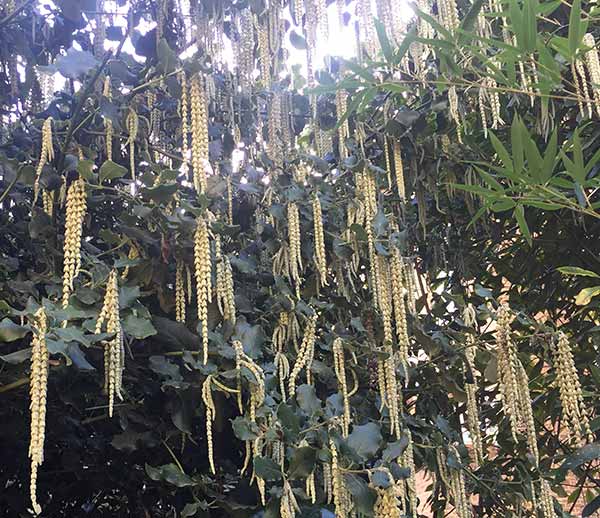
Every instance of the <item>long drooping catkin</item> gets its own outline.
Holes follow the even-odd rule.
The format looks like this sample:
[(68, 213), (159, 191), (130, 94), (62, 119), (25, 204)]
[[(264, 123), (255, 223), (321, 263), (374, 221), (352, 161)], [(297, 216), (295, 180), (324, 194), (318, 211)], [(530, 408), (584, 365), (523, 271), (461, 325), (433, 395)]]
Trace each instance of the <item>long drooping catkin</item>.
[(129, 146), (129, 153), (131, 176), (134, 182), (136, 178), (135, 169), (135, 140), (136, 142), (139, 126), (139, 119), (137, 114), (134, 108), (130, 106), (126, 120), (126, 124), (129, 135), (127, 142)]
[(228, 257), (222, 253), (220, 236), (216, 234), (215, 241), (215, 254), (217, 281), (216, 290), (217, 298), (217, 305), (224, 320), (229, 321), (231, 325), (235, 325), (236, 319), (236, 314), (234, 290), (233, 275), (232, 268)]
[(579, 444), (585, 443), (585, 439), (593, 443), (593, 436), (591, 432), (587, 409), (585, 407), (581, 385), (575, 364), (571, 345), (565, 333), (559, 332), (553, 348), (554, 366), (556, 373), (556, 382), (558, 386), (565, 424), (571, 440)]
[(202, 397), (205, 407), (205, 414), (206, 412), (205, 420), (207, 440), (207, 447), (209, 464), (211, 472), (214, 474), (216, 473), (214, 457), (212, 426), (216, 415), (216, 407), (213, 400), (212, 393), (212, 383), (213, 377), (212, 375), (208, 375), (203, 384), (202, 389)]
[(63, 268), (63, 285), (62, 304), (63, 308), (67, 308), (69, 301), (69, 297), (73, 290), (73, 283), (80, 270), (81, 260), (81, 248), (82, 228), (87, 208), (85, 181), (81, 177), (72, 182), (67, 191), (64, 251)]
[(343, 407), (344, 411), (342, 423), (342, 428), (343, 436), (347, 437), (349, 433), (350, 421), (351, 417), (350, 412), (350, 407), (348, 389), (345, 368), (345, 359), (343, 343), (341, 338), (338, 337), (334, 339), (332, 348), (333, 354), (334, 369), (338, 383), (338, 387), (343, 399)]
[(42, 172), (45, 165), (54, 159), (54, 155), (52, 131), (52, 118), (48, 117), (44, 122), (42, 128), (41, 146), (40, 159), (39, 159), (35, 174), (34, 187), (34, 198), (33, 203), (36, 203), (39, 193), (39, 185)]
[(202, 193), (206, 192), (207, 186), (207, 171), (209, 164), (208, 114), (205, 90), (200, 77), (196, 74), (191, 82), (190, 96), (191, 114), (192, 152), (192, 162), (194, 186), (198, 193)]
[(327, 266), (325, 250), (324, 235), (322, 216), (321, 206), (319, 198), (315, 195), (312, 201), (314, 232), (314, 246), (315, 248), (314, 257), (320, 285), (325, 286), (327, 285)]
[(203, 353), (203, 363), (206, 364), (208, 360), (208, 305), (212, 297), (212, 264), (210, 251), (209, 230), (206, 218), (198, 217), (194, 243), (194, 254), (198, 318), (200, 322)]
[(186, 301), (185, 290), (184, 271), (184, 267), (183, 262), (179, 260), (176, 265), (175, 295), (176, 309), (176, 321), (184, 323), (186, 319)]
[(189, 116), (188, 95), (188, 90), (187, 79), (185, 71), (181, 71), (179, 74), (179, 78), (181, 87), (181, 96), (179, 106), (180, 110), (182, 141), (181, 149), (182, 157), (182, 171), (187, 179), (188, 174), (189, 152), (189, 124), (188, 120)]
[[(112, 161), (112, 150), (113, 128), (113, 124), (111, 119), (106, 116), (104, 120), (105, 134), (105, 141), (107, 159)], [(105, 79), (103, 87), (103, 94), (109, 101), (112, 97), (110, 77), (108, 75)]]
[(31, 322), (33, 331), (31, 358), (30, 387), (30, 416), (31, 414), (29, 456), (31, 464), (30, 496), (33, 509), (36, 514), (41, 514), (41, 507), (37, 501), (37, 479), (38, 467), (42, 464), (44, 455), (43, 451), (45, 436), (47, 388), (49, 365), (49, 356), (46, 344), (47, 320), (44, 307), (40, 307), (36, 312)]
[(109, 400), (109, 417), (112, 417), (113, 413), (115, 397), (122, 399), (121, 391), (122, 381), (122, 375), (124, 367), (124, 346), (122, 329), (120, 319), (119, 300), (118, 277), (116, 269), (113, 269), (109, 275), (103, 305), (96, 323), (95, 333), (99, 335), (104, 325), (107, 333), (114, 334), (114, 337), (104, 343), (104, 354), (105, 390), (108, 394)]
[(307, 382), (310, 385), (311, 377), (311, 365), (314, 354), (314, 350), (316, 335), (317, 314), (315, 314), (308, 319), (308, 323), (305, 332), (302, 343), (299, 349), (296, 361), (288, 380), (288, 389), (290, 397), (294, 397), (296, 390), (296, 380), (303, 368), (306, 368)]
[(288, 203), (288, 233), (289, 251), (290, 255), (289, 260), (291, 278), (298, 289), (301, 283), (301, 272), (303, 267), (302, 263), (301, 246), (300, 220), (298, 208), (295, 203)]

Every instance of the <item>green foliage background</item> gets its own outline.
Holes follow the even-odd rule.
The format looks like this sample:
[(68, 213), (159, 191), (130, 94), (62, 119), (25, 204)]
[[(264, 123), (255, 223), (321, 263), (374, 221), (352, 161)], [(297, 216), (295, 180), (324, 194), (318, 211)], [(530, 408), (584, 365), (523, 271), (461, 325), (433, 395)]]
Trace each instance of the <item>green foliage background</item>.
[[(450, 455), (451, 468), (464, 470), (475, 516), (516, 516), (531, 498), (531, 481), (548, 480), (562, 503), (555, 501), (556, 516), (568, 516), (573, 502), (584, 501), (589, 515), (600, 506), (596, 443), (577, 449), (560, 433), (561, 411), (550, 349), (554, 332), (559, 325), (570, 337), (595, 432), (599, 375), (597, 309), (599, 265), (598, 120), (581, 116), (570, 63), (584, 54), (583, 33), (599, 35), (596, 5), (585, 2), (507, 0), (491, 10), (480, 1), (458, 3), (462, 26), (451, 32), (436, 22), (437, 5), (417, 15), (435, 28), (436, 38), (423, 40), (410, 22), (404, 42), (394, 42), (378, 27), (380, 53), (350, 61), (331, 59), (318, 68), (316, 89), (302, 89), (302, 77), (289, 69), (268, 89), (258, 81), (249, 91), (232, 91), (233, 72), (213, 61), (202, 47), (191, 58), (180, 59), (182, 26), (170, 1), (161, 39), (137, 31), (140, 20), (157, 20), (154, 2), (132, 1), (128, 28), (108, 26), (107, 35), (121, 44), (130, 38), (140, 61), (120, 48), (116, 53), (94, 52), (91, 25), (96, 3), (73, 0), (40, 11), (39, 3), (28, 1), (0, 11), (0, 106), (3, 121), (0, 154), (0, 444), (0, 514), (27, 516), (29, 471), (26, 456), (29, 426), (27, 385), (30, 330), (26, 319), (43, 303), (50, 317), (48, 344), (52, 355), (45, 454), (38, 490), (45, 516), (250, 516), (262, 513), (254, 486), (240, 474), (245, 440), (263, 432), (266, 441), (285, 440), (288, 475), (302, 503), (302, 516), (317, 516), (326, 505), (321, 494), (315, 506), (302, 499), (305, 475), (330, 456), (328, 424), (342, 411), (330, 354), (333, 338), (343, 336), (347, 352), (354, 355), (360, 390), (352, 397), (353, 429), (347, 441), (335, 434), (357, 510), (368, 517), (375, 497), (366, 470), (385, 465), (398, 477), (406, 476), (394, 461), (407, 445), (389, 436), (386, 416), (380, 416), (374, 374), (382, 326), (365, 279), (344, 297), (333, 283), (317, 292), (314, 266), (311, 195), (317, 192), (323, 207), (326, 247), (330, 267), (347, 279), (352, 250), (346, 239), (346, 206), (354, 197), (354, 173), (366, 167), (377, 174), (380, 210), (375, 227), (378, 254), (385, 255), (395, 247), (414, 262), (428, 294), (417, 301), (418, 315), (409, 321), (413, 357), (404, 393), (403, 428), (412, 430), (417, 470), (438, 473), (436, 450), (457, 444), (460, 460)], [(210, 309), (210, 362), (204, 367), (197, 358), (200, 342), (192, 303), (186, 325), (174, 321), (175, 260), (192, 265), (195, 218), (208, 208), (217, 215), (227, 214), (226, 177), (234, 184), (233, 227), (222, 218), (213, 225), (234, 268), (238, 321), (235, 329), (222, 322), (214, 304)], [(56, 158), (43, 172), (42, 186), (56, 192), (79, 174), (87, 180), (89, 212), (84, 225), (83, 264), (69, 308), (60, 309), (64, 212), (58, 205), (52, 218), (31, 203), (34, 171), (39, 157), (41, 123), (53, 118)], [(493, 322), (498, 300), (508, 300), (516, 315), (513, 334), (530, 380), (542, 464), (535, 470), (523, 443), (514, 444), (498, 398)], [(181, 90), (176, 71), (212, 73), (219, 93), (210, 104), (210, 161), (220, 172), (210, 177), (208, 193), (198, 196), (180, 172), (181, 126), (177, 105)], [(240, 338), (246, 351), (267, 373), (267, 396), (259, 432), (237, 412), (234, 397), (216, 391), (215, 455), (219, 473), (209, 475), (200, 388), (206, 374), (217, 373), (226, 384), (235, 368), (231, 340)], [(319, 314), (314, 387), (302, 385), (295, 400), (280, 401), (270, 339), (280, 311), (293, 310), (303, 324), (314, 310)], [(109, 421), (103, 388), (102, 337), (92, 333), (110, 268), (130, 271), (120, 287), (121, 316), (127, 347), (123, 402)], [(478, 469), (471, 467), (463, 436), (465, 410), (463, 341), (469, 332), (477, 334), (478, 397), (486, 445), (494, 451)], [(291, 91), (291, 112), (297, 147), (277, 169), (256, 136), (266, 123), (265, 105), (275, 90)], [(342, 160), (336, 151), (320, 157), (313, 155), (309, 95), (318, 96), (318, 125), (336, 133), (335, 90), (348, 90), (350, 128), (364, 128), (364, 142), (348, 139), (349, 158)], [(306, 271), (300, 300), (284, 279), (272, 276), (272, 259), (286, 236), (285, 204), (299, 203)], [(504, 125), (487, 135), (479, 119), (477, 96), (484, 77), (496, 79)], [(400, 141), (409, 201), (404, 205), (387, 183), (385, 141)], [(136, 157), (140, 184), (136, 195), (130, 195), (125, 118), (133, 101), (141, 118)], [(46, 107), (40, 107), (34, 67), (55, 67), (68, 80)], [(264, 1), (200, 2), (205, 17), (227, 17), (248, 6), (258, 16), (266, 15)], [(266, 516), (277, 516), (282, 474), (267, 458), (254, 465), (270, 487)], [(150, 107), (133, 94), (155, 93), (162, 121), (159, 162), (155, 160), (156, 142), (150, 138)], [(248, 153), (239, 170), (232, 168), (233, 136), (231, 119), (239, 126)], [(447, 496), (443, 485), (432, 483), (429, 505), (435, 516), (444, 516)], [(431, 46), (424, 74), (415, 73), (410, 43)], [(102, 136), (107, 118), (116, 130), (114, 163), (107, 163)], [(299, 163), (310, 163), (315, 172), (304, 185), (294, 181), (291, 170)], [(467, 302), (477, 307), (478, 329), (467, 329), (460, 316)], [(457, 88), (462, 129), (449, 114), (448, 88)], [(355, 227), (364, 272), (369, 270), (364, 230)], [(483, 8), (492, 32), (480, 37), (475, 25)], [(525, 92), (518, 75), (520, 61), (535, 81)], [(101, 95), (102, 78), (108, 73), (114, 86), (112, 100)], [(16, 84), (9, 71), (17, 55), (20, 77)], [(267, 187), (276, 194), (269, 210), (264, 197)], [(131, 243), (141, 252), (138, 259), (127, 258)], [(297, 29), (291, 43), (305, 45)], [(84, 149), (85, 161), (78, 161), (76, 145)], [(354, 13), (355, 4), (347, 1), (343, 11)], [(515, 40), (506, 44), (503, 27)], [(183, 210), (172, 210), (175, 197)]]

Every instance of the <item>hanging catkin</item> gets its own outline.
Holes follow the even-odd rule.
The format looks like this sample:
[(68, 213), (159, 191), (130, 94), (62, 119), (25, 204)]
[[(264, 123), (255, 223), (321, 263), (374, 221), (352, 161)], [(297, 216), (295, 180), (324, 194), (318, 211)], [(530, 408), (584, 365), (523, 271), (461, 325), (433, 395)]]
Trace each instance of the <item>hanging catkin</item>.
[(185, 323), (186, 317), (186, 298), (185, 293), (184, 270), (184, 266), (182, 261), (178, 260), (176, 264), (175, 296), (176, 308), (176, 321), (180, 322)]
[(295, 518), (296, 512), (300, 512), (300, 508), (296, 500), (295, 496), (289, 483), (286, 479), (283, 486), (282, 495), (280, 502), (280, 518)]
[(600, 59), (596, 44), (594, 37), (591, 33), (586, 33), (583, 38), (583, 42), (586, 47), (589, 47), (585, 54), (585, 60), (592, 87), (594, 102), (597, 114), (600, 116)]
[(41, 514), (41, 507), (37, 500), (37, 475), (39, 466), (43, 463), (46, 420), (47, 387), (49, 367), (49, 355), (46, 343), (47, 321), (45, 309), (41, 307), (36, 312), (31, 322), (33, 333), (31, 356), (30, 387), (30, 414), (31, 418), (30, 429), (30, 443), (28, 456), (31, 460), (30, 494), (32, 506), (35, 514)]
[[(472, 516), (470, 504), (466, 492), (464, 474), (460, 466), (457, 468), (451, 468), (449, 474), (450, 488), (458, 518), (469, 518)], [(460, 460), (458, 452), (454, 446), (450, 445), (449, 450), (456, 458)]]
[(334, 339), (332, 348), (333, 356), (334, 369), (338, 383), (338, 389), (342, 396), (343, 402), (343, 410), (344, 412), (342, 422), (342, 436), (347, 437), (349, 433), (350, 421), (351, 419), (349, 397), (345, 368), (345, 359), (343, 343), (341, 338), (338, 337)]
[(410, 473), (409, 477), (405, 479), (405, 489), (404, 493), (406, 496), (410, 510), (410, 516), (413, 518), (417, 518), (417, 503), (416, 480), (416, 469), (414, 461), (414, 448), (412, 434), (409, 428), (405, 428), (404, 433), (408, 438), (408, 444), (398, 461), (400, 466), (408, 469)]
[(403, 481), (394, 482), (393, 477), (389, 471), (385, 470), (390, 481), (388, 486), (386, 488), (376, 487), (377, 498), (373, 508), (373, 514), (374, 518), (401, 518), (403, 515), (402, 505), (399, 497), (401, 496), (401, 491), (400, 487)]
[(300, 219), (297, 205), (291, 201), (288, 205), (287, 217), (288, 215), (288, 239), (290, 256), (289, 260), (291, 280), (295, 283), (298, 292), (301, 281), (302, 262), (301, 245)]
[(207, 452), (211, 473), (215, 474), (216, 472), (214, 458), (213, 438), (212, 429), (213, 424), (216, 414), (216, 407), (213, 400), (212, 393), (212, 385), (213, 375), (208, 375), (202, 386), (202, 397), (205, 407), (205, 421), (207, 441)]
[(400, 142), (394, 138), (393, 143), (393, 156), (395, 175), (397, 191), (399, 197), (402, 202), (406, 201), (406, 192), (404, 174), (404, 170), (402, 160)]
[(81, 260), (81, 242), (83, 221), (85, 217), (87, 207), (85, 183), (84, 179), (80, 177), (72, 182), (67, 191), (66, 201), (65, 232), (63, 270), (63, 285), (62, 304), (63, 308), (67, 308), (69, 301), (69, 297), (73, 290), (73, 283), (80, 270)]
[[(105, 136), (105, 140), (106, 152), (107, 160), (112, 160), (112, 153), (113, 125), (112, 121), (109, 117), (105, 117), (104, 120)], [(103, 95), (109, 102), (112, 98), (111, 85), (110, 77), (106, 76), (104, 81), (103, 88)]]
[(511, 318), (509, 310), (506, 305), (501, 305), (498, 310), (496, 317), (498, 326), (496, 334), (498, 374), (499, 390), (505, 415), (509, 418), (512, 436), (514, 441), (517, 442), (519, 419), (517, 371), (516, 364), (518, 360), (517, 356), (516, 347), (510, 336), (510, 324)]
[(188, 120), (189, 116), (188, 97), (188, 92), (187, 77), (185, 71), (181, 71), (179, 74), (179, 79), (181, 87), (181, 96), (179, 104), (181, 121), (181, 126), (182, 142), (181, 146), (182, 162), (182, 172), (187, 180), (189, 169), (188, 165), (189, 157), (189, 124)]
[(542, 479), (540, 485), (541, 485), (540, 498), (542, 510), (542, 514), (543, 518), (556, 518), (556, 514), (554, 509), (554, 505), (552, 493), (550, 486), (547, 480)]
[(348, 518), (352, 510), (352, 503), (350, 494), (346, 486), (344, 475), (340, 466), (338, 450), (333, 439), (330, 437), (329, 442), (332, 459), (331, 464), (331, 481), (333, 501), (335, 508), (335, 514), (336, 518)]
[(289, 376), (288, 383), (288, 390), (290, 397), (294, 397), (296, 390), (296, 380), (302, 369), (306, 368), (307, 384), (311, 384), (311, 366), (314, 355), (314, 349), (316, 337), (317, 314), (313, 314), (308, 320), (308, 322), (301, 345), (299, 349), (295, 364)]
[(33, 203), (36, 203), (39, 193), (39, 185), (42, 172), (45, 165), (54, 159), (54, 155), (52, 131), (52, 120), (49, 116), (44, 122), (42, 127), (41, 146), (40, 158), (35, 172), (34, 189), (34, 198)]
[(130, 106), (128, 112), (127, 116), (126, 121), (127, 130), (129, 134), (128, 139), (126, 143), (129, 145), (129, 149), (130, 167), (132, 179), (135, 183), (136, 176), (135, 171), (135, 140), (136, 142), (139, 126), (139, 119), (137, 114), (134, 108)]
[[(479, 413), (476, 394), (477, 390), (477, 384), (475, 376), (475, 357), (477, 349), (475, 337), (469, 332), (465, 338), (465, 347), (464, 351), (469, 370), (473, 378), (472, 383), (465, 382), (465, 389), (467, 397), (467, 425), (472, 444), (472, 455), (476, 466), (483, 464), (483, 445), (481, 433)], [(469, 304), (465, 309), (463, 316), (463, 320), (466, 326), (473, 327), (476, 323), (476, 313), (474, 307)], [(465, 368), (465, 377), (467, 372)]]
[(390, 265), (391, 289), (396, 330), (396, 336), (398, 344), (398, 358), (406, 379), (408, 380), (408, 362), (410, 341), (408, 336), (406, 302), (405, 298), (407, 290), (405, 284), (403, 262), (399, 250), (395, 247), (391, 254)]
[(209, 228), (205, 218), (199, 217), (197, 221), (194, 243), (194, 255), (196, 286), (198, 317), (200, 321), (203, 357), (203, 363), (206, 364), (208, 360), (208, 306), (212, 297), (212, 266), (209, 237)]
[(207, 170), (209, 166), (208, 114), (207, 107), (206, 96), (202, 79), (197, 75), (192, 78), (190, 93), (191, 117), (192, 149), (192, 162), (194, 186), (198, 193), (205, 193), (207, 188)]
[(318, 279), (321, 286), (327, 286), (327, 266), (325, 250), (324, 235), (321, 205), (320, 201), (317, 195), (315, 194), (312, 199), (313, 218), (314, 228), (314, 246), (315, 248), (314, 257), (316, 268), (318, 272)]
[(456, 129), (457, 133), (458, 141), (461, 145), (463, 143), (462, 138), (462, 126), (461, 119), (458, 106), (458, 97), (456, 87), (453, 85), (448, 88), (448, 96), (449, 108), (450, 114), (456, 125)]
[(525, 434), (528, 448), (533, 457), (535, 466), (539, 461), (537, 442), (537, 436), (529, 388), (529, 381), (524, 368), (517, 354), (517, 349), (510, 335), (511, 314), (507, 305), (503, 304), (499, 308), (497, 314), (498, 327), (496, 336), (499, 390), (505, 415), (509, 418), (513, 440), (517, 442), (520, 430)]
[(223, 318), (234, 326), (236, 321), (236, 313), (234, 291), (233, 274), (231, 265), (228, 257), (222, 253), (221, 242), (220, 235), (216, 235), (215, 240), (217, 285), (216, 288), (217, 295), (216, 299), (218, 308)]
[(575, 364), (571, 345), (565, 333), (559, 332), (553, 348), (554, 366), (564, 418), (563, 422), (567, 428), (571, 441), (581, 445), (587, 440), (593, 443), (593, 436), (591, 432), (587, 410), (584, 403), (580, 380)]
[(97, 320), (95, 329), (95, 333), (98, 334), (102, 331), (103, 326), (106, 322), (105, 333), (114, 334), (114, 337), (104, 343), (104, 366), (105, 384), (104, 389), (109, 398), (109, 417), (112, 417), (113, 413), (115, 396), (122, 400), (121, 390), (122, 382), (122, 374), (124, 367), (124, 347), (122, 330), (119, 311), (119, 300), (118, 277), (116, 269), (113, 269), (109, 275), (103, 305)]

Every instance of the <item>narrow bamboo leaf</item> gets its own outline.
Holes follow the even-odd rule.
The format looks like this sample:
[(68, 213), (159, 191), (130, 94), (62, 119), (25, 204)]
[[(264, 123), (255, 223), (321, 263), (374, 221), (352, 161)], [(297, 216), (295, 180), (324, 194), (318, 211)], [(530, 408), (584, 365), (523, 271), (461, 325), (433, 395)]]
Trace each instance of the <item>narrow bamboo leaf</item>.
[(579, 267), (567, 266), (557, 268), (558, 271), (562, 273), (567, 275), (582, 276), (600, 278), (600, 275), (592, 271), (588, 270)]
[(490, 136), (490, 140), (492, 145), (498, 156), (501, 161), (506, 169), (512, 169), (513, 163), (509, 153), (506, 148), (493, 132), (489, 132)]
[(526, 132), (525, 128), (523, 127), (517, 114), (515, 114), (511, 127), (511, 142), (513, 158), (513, 169), (516, 174), (520, 174), (524, 166), (524, 151), (523, 147), (524, 143), (523, 141), (526, 137), (524, 133)]
[(573, 0), (569, 20), (568, 40), (569, 44), (569, 57), (574, 58), (581, 42), (583, 36), (581, 14), (581, 0)]
[(376, 18), (374, 21), (377, 34), (382, 51), (386, 61), (390, 64), (394, 63), (393, 62), (393, 50), (389, 40), (387, 36), (385, 27), (381, 21)]
[(531, 233), (526, 220), (524, 212), (524, 207), (520, 204), (515, 207), (514, 214), (519, 227), (523, 235), (527, 241), (530, 247), (532, 246), (532, 238)]
[(541, 176), (542, 180), (546, 181), (550, 179), (554, 171), (556, 165), (557, 151), (557, 133), (556, 128), (552, 134), (549, 141), (548, 145), (546, 148), (542, 165)]

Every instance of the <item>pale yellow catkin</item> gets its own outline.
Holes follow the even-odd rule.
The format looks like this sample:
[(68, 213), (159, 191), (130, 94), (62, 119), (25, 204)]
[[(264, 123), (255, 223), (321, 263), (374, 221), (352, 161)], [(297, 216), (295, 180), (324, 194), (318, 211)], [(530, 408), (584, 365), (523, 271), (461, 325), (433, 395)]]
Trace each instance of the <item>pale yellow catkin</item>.
[(594, 37), (591, 33), (586, 33), (583, 38), (583, 43), (588, 49), (585, 54), (585, 60), (592, 87), (596, 112), (600, 117), (600, 59), (599, 54)]
[(547, 480), (542, 479), (540, 484), (541, 486), (540, 497), (542, 510), (542, 514), (543, 518), (556, 518), (556, 514), (554, 509), (554, 505), (552, 493), (550, 486)]
[(41, 146), (40, 158), (36, 169), (34, 183), (34, 198), (33, 203), (36, 203), (39, 193), (41, 175), (45, 165), (54, 159), (53, 139), (52, 132), (52, 118), (48, 117), (44, 122), (42, 127)]
[(570, 440), (581, 446), (586, 440), (593, 443), (593, 435), (591, 431), (588, 414), (583, 398), (581, 384), (574, 360), (572, 348), (568, 338), (565, 333), (559, 332), (553, 348), (554, 364), (556, 376), (556, 385), (558, 385), (560, 398), (564, 417), (563, 422), (569, 434)]
[(188, 90), (187, 77), (185, 71), (181, 71), (179, 74), (179, 80), (181, 88), (181, 96), (179, 104), (181, 123), (182, 145), (181, 143), (182, 165), (182, 172), (186, 178), (188, 177), (189, 163), (189, 114)]
[(208, 375), (202, 386), (202, 397), (205, 407), (205, 419), (207, 442), (207, 452), (211, 473), (215, 474), (216, 472), (214, 457), (213, 437), (212, 430), (213, 422), (216, 415), (216, 407), (212, 395), (212, 385), (213, 375)]
[(320, 285), (325, 287), (327, 284), (327, 265), (325, 248), (323, 223), (321, 205), (320, 201), (317, 195), (315, 195), (312, 200), (314, 235), (314, 258)]
[(391, 291), (393, 304), (397, 343), (398, 343), (398, 358), (406, 379), (408, 379), (408, 362), (410, 342), (408, 334), (407, 319), (406, 294), (407, 290), (405, 284), (403, 262), (400, 252), (397, 248), (392, 251), (390, 262)]
[(135, 167), (136, 162), (135, 155), (135, 142), (137, 138), (139, 126), (139, 118), (134, 108), (130, 106), (128, 112), (127, 116), (126, 121), (127, 130), (129, 134), (127, 142), (125, 143), (129, 145), (129, 153), (131, 176), (134, 183), (136, 178)]
[(185, 323), (186, 317), (186, 299), (185, 290), (184, 271), (184, 267), (183, 262), (179, 260), (176, 265), (175, 295), (176, 309), (176, 321), (180, 322)]
[(457, 92), (455, 86), (450, 86), (448, 90), (448, 98), (450, 114), (456, 125), (457, 135), (459, 144), (462, 144), (462, 124), (458, 106), (458, 97)]
[(348, 436), (351, 419), (349, 396), (345, 368), (345, 358), (343, 342), (341, 338), (336, 337), (333, 342), (332, 346), (334, 369), (338, 383), (338, 388), (342, 396), (344, 412), (342, 422), (342, 434), (345, 438)]
[(108, 395), (109, 401), (109, 417), (112, 417), (113, 413), (115, 398), (122, 399), (121, 391), (122, 381), (122, 375), (124, 367), (124, 348), (122, 328), (120, 320), (119, 299), (118, 277), (116, 269), (113, 269), (109, 275), (104, 299), (102, 307), (96, 323), (95, 332), (97, 335), (101, 332), (104, 325), (107, 333), (114, 335), (110, 340), (104, 342), (104, 364), (105, 384), (104, 388)]
[(399, 498), (400, 490), (396, 483), (392, 483), (386, 488), (376, 488), (377, 498), (373, 508), (373, 514), (374, 518), (401, 518), (403, 515), (401, 503)]
[(86, 188), (84, 179), (80, 177), (72, 182), (67, 190), (66, 203), (65, 230), (64, 246), (63, 251), (64, 256), (63, 263), (63, 282), (62, 305), (64, 309), (68, 306), (70, 296), (73, 290), (73, 283), (79, 272), (81, 264), (81, 244), (83, 223), (87, 209)]
[(233, 218), (233, 192), (231, 176), (227, 176), (226, 182), (227, 186), (227, 203), (228, 225), (234, 225)]
[(203, 364), (206, 364), (208, 360), (208, 306), (212, 297), (212, 265), (210, 249), (209, 230), (206, 218), (198, 217), (194, 241), (194, 256), (198, 318), (200, 322), (201, 331)]
[(30, 496), (33, 509), (36, 515), (41, 513), (41, 507), (37, 500), (37, 480), (38, 468), (43, 463), (46, 419), (47, 388), (49, 369), (49, 353), (46, 345), (47, 319), (44, 307), (40, 307), (36, 312), (31, 322), (33, 333), (31, 356), (30, 387), (30, 413), (31, 417), (30, 430), (30, 442), (28, 455), (31, 461)]
[[(105, 134), (105, 142), (107, 159), (112, 161), (112, 154), (113, 124), (110, 118), (106, 117), (104, 120)], [(112, 97), (110, 77), (108, 75), (105, 79), (103, 87), (103, 95), (110, 101)]]
[(398, 461), (401, 466), (408, 469), (410, 473), (409, 477), (405, 481), (405, 489), (404, 493), (408, 502), (408, 506), (410, 510), (410, 514), (411, 518), (417, 518), (417, 500), (416, 477), (416, 469), (414, 459), (414, 448), (411, 430), (407, 428), (404, 431), (408, 438), (408, 444)]
[[(478, 405), (476, 396), (477, 388), (477, 382), (475, 376), (475, 359), (477, 348), (475, 337), (470, 332), (465, 339), (465, 357), (471, 373), (474, 379), (472, 383), (465, 383), (465, 389), (467, 397), (467, 426), (472, 443), (472, 452), (473, 460), (476, 466), (480, 466), (483, 462), (483, 443), (481, 431)], [(463, 313), (463, 320), (467, 326), (472, 327), (476, 324), (476, 313), (474, 307), (469, 304)], [(465, 368), (465, 375), (467, 374)]]
[(520, 415), (518, 403), (518, 392), (517, 371), (516, 364), (518, 360), (517, 356), (516, 347), (511, 337), (511, 333), (510, 324), (511, 318), (509, 310), (506, 305), (501, 305), (496, 314), (497, 324), (496, 340), (497, 346), (497, 355), (499, 391), (502, 402), (505, 415), (509, 418), (512, 436), (516, 443), (519, 427)]
[(314, 349), (316, 337), (317, 313), (309, 317), (307, 327), (306, 327), (302, 343), (299, 349), (296, 361), (290, 374), (288, 380), (288, 390), (290, 397), (294, 397), (296, 390), (296, 381), (302, 369), (306, 368), (307, 383), (310, 384), (311, 380), (311, 366), (314, 355)]
[(222, 253), (220, 236), (218, 234), (215, 238), (217, 284), (216, 289), (217, 295), (216, 299), (218, 308), (223, 318), (234, 326), (236, 322), (236, 313), (233, 276), (232, 268), (228, 257)]
[(283, 485), (282, 496), (280, 502), (280, 518), (295, 518), (297, 512), (300, 512), (300, 508), (288, 480), (285, 480)]
[(288, 233), (289, 251), (290, 257), (289, 262), (291, 279), (295, 284), (298, 290), (301, 283), (301, 274), (303, 267), (302, 263), (301, 244), (300, 218), (298, 208), (295, 203), (288, 203)]
[(208, 113), (206, 97), (203, 81), (197, 74), (191, 81), (190, 97), (191, 117), (192, 149), (192, 162), (194, 186), (198, 193), (205, 193), (207, 188), (207, 172), (209, 165)]

